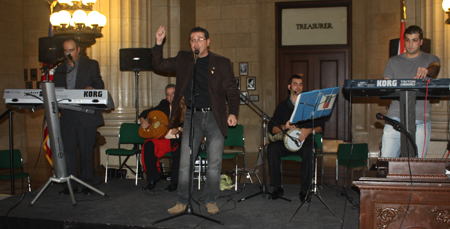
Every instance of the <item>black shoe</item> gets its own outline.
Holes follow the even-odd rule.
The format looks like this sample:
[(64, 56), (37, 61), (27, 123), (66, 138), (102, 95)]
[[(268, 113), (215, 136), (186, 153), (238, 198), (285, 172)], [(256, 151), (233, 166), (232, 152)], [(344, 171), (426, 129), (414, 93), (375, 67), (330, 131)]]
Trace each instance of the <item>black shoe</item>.
[[(65, 189), (59, 192), (60, 195), (70, 195), (69, 189), (65, 188)], [(78, 188), (76, 188), (72, 190), (74, 194), (77, 192), (78, 192)]]
[(146, 187), (144, 188), (147, 190), (153, 190), (158, 182), (159, 182), (160, 179), (156, 179), (158, 180), (152, 180), (149, 182), (148, 183)]
[(280, 197), (284, 195), (284, 191), (282, 187), (281, 187), (275, 186), (277, 187), (274, 187), (273, 191), (270, 195), (270, 198), (274, 200), (279, 198)]
[(169, 192), (173, 192), (177, 190), (177, 184), (170, 183), (169, 185), (165, 190)]
[(92, 190), (88, 188), (83, 188), (82, 191), (85, 195), (92, 195), (94, 193), (93, 190)]

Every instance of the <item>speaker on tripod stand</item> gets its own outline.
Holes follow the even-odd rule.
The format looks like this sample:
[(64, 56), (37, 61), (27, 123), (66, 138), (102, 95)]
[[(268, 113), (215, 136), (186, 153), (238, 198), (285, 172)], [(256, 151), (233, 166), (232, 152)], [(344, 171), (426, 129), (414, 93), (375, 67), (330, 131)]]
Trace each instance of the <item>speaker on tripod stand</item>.
[(119, 50), (120, 62), (120, 71), (133, 71), (135, 74), (135, 97), (136, 119), (136, 123), (138, 123), (139, 113), (139, 98), (138, 83), (139, 71), (149, 71), (153, 70), (152, 68), (151, 48), (127, 48)]

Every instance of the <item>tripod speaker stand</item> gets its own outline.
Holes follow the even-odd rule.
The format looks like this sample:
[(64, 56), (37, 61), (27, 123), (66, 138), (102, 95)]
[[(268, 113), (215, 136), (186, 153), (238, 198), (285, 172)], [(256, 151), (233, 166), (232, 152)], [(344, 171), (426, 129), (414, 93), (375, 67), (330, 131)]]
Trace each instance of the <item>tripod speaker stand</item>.
[[(119, 50), (120, 62), (120, 71), (133, 71), (135, 75), (135, 110), (136, 108), (135, 121), (138, 125), (139, 117), (139, 90), (138, 86), (139, 78), (139, 71), (151, 71), (152, 67), (151, 48), (126, 48)], [(137, 184), (137, 178), (142, 176), (141, 166), (137, 166), (136, 175), (136, 186)], [(133, 149), (139, 149), (139, 145), (135, 143)], [(134, 171), (130, 169), (131, 173)]]

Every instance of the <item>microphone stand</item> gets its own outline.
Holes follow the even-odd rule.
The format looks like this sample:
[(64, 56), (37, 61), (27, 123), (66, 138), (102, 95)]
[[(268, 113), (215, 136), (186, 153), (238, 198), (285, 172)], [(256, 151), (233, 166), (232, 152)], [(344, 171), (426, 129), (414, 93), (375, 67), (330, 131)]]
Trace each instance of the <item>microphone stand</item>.
[[(407, 130), (405, 126), (400, 122), (395, 122), (383, 119), (381, 119), (377, 117), (377, 119), (381, 120), (385, 120), (386, 122), (386, 124), (393, 126), (393, 128), (401, 133), (403, 133), (410, 141), (413, 146), (414, 150), (414, 157), (418, 157), (418, 149), (413, 137)], [(408, 154), (409, 156), (409, 151)]]
[[(255, 196), (262, 194), (265, 199), (265, 194), (270, 194), (267, 189), (266, 184), (266, 167), (265, 163), (266, 159), (266, 141), (265, 143), (266, 135), (266, 120), (268, 120), (275, 124), (284, 134), (290, 138), (295, 142), (297, 146), (299, 146), (298, 139), (296, 139), (291, 136), (279, 125), (274, 121), (262, 110), (252, 101), (248, 99), (246, 95), (245, 95), (240, 91), (241, 96), (245, 102), (249, 102), (250, 103), (260, 112), (262, 120), (262, 142), (263, 146), (261, 148), (261, 153), (263, 172), (263, 183), (260, 187), (260, 191), (256, 193), (238, 200), (238, 202), (242, 202)], [(279, 197), (279, 198), (287, 201), (291, 202), (293, 201), (283, 197)]]
[(190, 123), (191, 123), (189, 131), (190, 134), (189, 139), (190, 154), (189, 169), (189, 181), (188, 202), (185, 211), (176, 215), (172, 216), (152, 222), (151, 224), (154, 225), (158, 223), (173, 219), (185, 215), (193, 215), (219, 224), (224, 225), (224, 223), (220, 221), (210, 218), (194, 212), (191, 199), (192, 198), (193, 174), (193, 158), (194, 146), (193, 142), (194, 136), (194, 114), (195, 106), (194, 108), (195, 100), (195, 91), (196, 71), (198, 55), (198, 50), (194, 50), (194, 62), (193, 73), (191, 87), (191, 104), (190, 102), (191, 110), (191, 114)]

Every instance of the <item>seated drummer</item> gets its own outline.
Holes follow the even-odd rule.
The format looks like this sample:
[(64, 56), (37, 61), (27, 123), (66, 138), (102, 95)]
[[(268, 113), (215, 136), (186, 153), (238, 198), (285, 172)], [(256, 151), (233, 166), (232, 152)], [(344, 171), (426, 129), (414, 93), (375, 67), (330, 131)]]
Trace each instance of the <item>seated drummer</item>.
[[(290, 92), (289, 97), (277, 106), (272, 118), (273, 121), (278, 124), (287, 131), (294, 129), (301, 131), (300, 135), (298, 138), (300, 142), (306, 139), (302, 146), (299, 150), (292, 152), (285, 147), (283, 139), (275, 141), (269, 144), (267, 150), (268, 160), (268, 164), (270, 172), (270, 185), (274, 186), (273, 192), (269, 195), (273, 199), (277, 199), (283, 195), (284, 191), (281, 185), (281, 158), (290, 155), (299, 155), (302, 157), (301, 174), (301, 191), (299, 195), (300, 200), (303, 201), (305, 198), (310, 186), (312, 178), (312, 169), (313, 143), (312, 139), (313, 137), (312, 120), (290, 124), (289, 120), (294, 110), (297, 97), (302, 93), (303, 87), (303, 80), (301, 76), (297, 75), (293, 75), (289, 80), (287, 87)], [(315, 133), (322, 133), (324, 128), (324, 119), (316, 119), (314, 122), (314, 129)], [(269, 122), (269, 132), (272, 135), (282, 132), (273, 122)]]
[[(171, 128), (167, 133), (164, 138), (158, 139), (148, 139), (144, 144), (142, 148), (142, 158), (143, 166), (147, 176), (147, 184), (145, 188), (146, 190), (150, 190), (154, 189), (158, 181), (160, 181), (162, 176), (162, 170), (160, 167), (159, 158), (163, 157), (166, 153), (170, 152), (172, 153), (171, 176), (170, 184), (165, 190), (171, 192), (176, 191), (178, 182), (178, 175), (180, 159), (181, 132), (182, 128)], [(148, 109), (142, 112), (139, 119), (141, 124), (141, 128), (146, 129), (152, 124), (147, 121), (147, 117), (150, 112), (154, 110), (158, 110), (163, 112), (170, 118), (171, 109), (175, 91), (175, 84), (168, 84), (165, 89), (166, 99), (162, 100), (159, 105), (151, 109)], [(184, 122), (184, 111), (185, 107), (184, 104), (180, 104), (179, 108), (172, 119), (176, 119), (171, 122), (179, 124)]]

